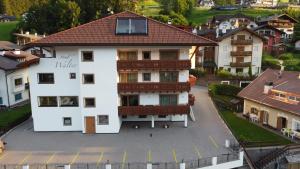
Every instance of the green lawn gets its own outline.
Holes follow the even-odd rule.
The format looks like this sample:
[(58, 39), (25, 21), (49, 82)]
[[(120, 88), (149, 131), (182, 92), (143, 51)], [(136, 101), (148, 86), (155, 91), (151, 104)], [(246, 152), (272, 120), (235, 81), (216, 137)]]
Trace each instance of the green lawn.
[(217, 15), (221, 15), (241, 13), (254, 17), (261, 17), (270, 15), (278, 13), (281, 13), (281, 10), (269, 9), (256, 9), (250, 8), (238, 10), (228, 11), (212, 10), (207, 8), (203, 8), (197, 7), (198, 8), (194, 8), (193, 12), (187, 17), (188, 20), (193, 23), (197, 24), (201, 24), (207, 22), (207, 20), (212, 18), (213, 16)]
[(0, 112), (0, 128), (14, 127), (12, 126), (20, 123), (26, 119), (26, 117), (29, 117), (31, 113), (31, 109), (30, 105), (26, 105), (16, 108), (7, 110), (3, 112)]
[(142, 11), (142, 14), (148, 16), (154, 16), (158, 15), (161, 9), (160, 6), (159, 2), (158, 2), (155, 0), (146, 0), (144, 1), (140, 1), (138, 5), (139, 10)]
[(0, 41), (12, 41), (12, 34), (16, 27), (18, 23), (18, 21), (16, 21), (12, 22), (0, 23)]
[(237, 139), (252, 142), (264, 142), (272, 144), (290, 144), (291, 142), (283, 137), (282, 137), (256, 125), (244, 119), (238, 117), (230, 111), (221, 111), (220, 113), (223, 118), (227, 123), (229, 127)]

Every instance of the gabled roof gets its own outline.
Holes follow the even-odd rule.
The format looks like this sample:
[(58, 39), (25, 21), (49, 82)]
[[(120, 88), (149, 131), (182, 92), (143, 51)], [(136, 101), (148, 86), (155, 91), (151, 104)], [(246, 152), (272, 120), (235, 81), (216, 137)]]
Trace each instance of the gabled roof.
[(212, 46), (217, 44), (214, 41), (204, 38), (186, 31), (182, 30), (170, 25), (148, 18), (147, 17), (148, 29), (148, 35), (115, 35), (116, 21), (117, 17), (127, 17), (131, 18), (140, 17), (146, 18), (145, 17), (128, 11), (108, 16), (98, 20), (93, 21), (89, 23), (85, 24), (57, 33), (53, 34), (42, 39), (28, 44), (30, 46), (152, 46), (156, 45), (163, 46), (191, 46), (195, 45)]
[(18, 45), (8, 41), (0, 41), (0, 50), (5, 50), (18, 49), (21, 47), (19, 46)]
[(285, 32), (278, 29), (270, 25), (266, 24), (259, 26), (252, 29), (254, 31), (256, 31), (262, 29), (271, 29), (281, 33), (281, 34), (285, 34)]
[(263, 41), (266, 40), (265, 38), (254, 31), (249, 29), (245, 27), (241, 27), (241, 28), (234, 29), (229, 31), (222, 35), (218, 38), (218, 41), (221, 41), (226, 38), (236, 34), (242, 31), (246, 31), (255, 36), (263, 40)]
[(263, 18), (258, 22), (265, 22), (273, 20), (282, 19), (290, 20), (291, 22), (298, 23), (298, 21), (292, 17), (287, 14), (282, 14), (278, 15), (274, 15), (264, 18)]
[[(286, 71), (282, 71), (281, 76), (279, 70), (277, 70), (268, 69), (264, 72), (245, 88), (238, 94), (238, 96), (270, 107), (300, 115), (300, 103), (296, 104), (291, 104), (276, 100), (270, 97), (270, 95), (266, 94), (263, 93), (264, 89), (264, 85), (269, 82), (273, 82), (273, 89), (276, 90), (293, 93), (299, 95), (300, 95), (300, 85), (299, 72)], [(280, 74), (280, 79), (279, 77)]]
[(10, 50), (6, 50), (4, 51), (0, 51), (0, 69), (9, 70), (13, 70), (22, 68), (27, 67), (32, 64), (38, 63), (39, 61), (39, 57), (33, 55), (27, 52), (22, 51)]

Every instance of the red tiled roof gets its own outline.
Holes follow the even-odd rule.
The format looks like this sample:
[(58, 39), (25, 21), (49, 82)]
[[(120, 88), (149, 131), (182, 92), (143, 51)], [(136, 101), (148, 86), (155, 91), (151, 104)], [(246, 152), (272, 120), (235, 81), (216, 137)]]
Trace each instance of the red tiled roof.
[[(38, 57), (27, 52), (21, 51), (16, 51), (12, 50), (14, 51), (3, 51), (0, 53), (0, 57), (1, 55), (0, 62), (3, 64), (0, 64), (0, 68), (7, 70), (16, 69), (27, 67), (31, 65), (39, 62), (39, 57)], [(18, 53), (19, 52), (21, 53)]]
[(148, 22), (148, 35), (115, 35), (116, 19), (119, 17), (145, 17), (131, 12), (126, 11), (96, 20), (86, 24), (57, 33), (53, 34), (42, 39), (28, 44), (30, 46), (110, 46), (126, 45), (131, 46), (147, 46), (156, 45), (165, 46), (169, 45), (180, 46), (190, 46), (194, 45), (209, 46), (216, 46), (217, 44), (213, 41), (205, 38), (180, 29), (173, 26), (162, 23), (153, 19), (147, 18)]
[(279, 79), (279, 70), (276, 70), (268, 69), (264, 72), (250, 84), (239, 93), (238, 96), (258, 103), (261, 104), (277, 109), (293, 113), (297, 115), (300, 115), (300, 103), (296, 104), (292, 104), (286, 103), (285, 102), (274, 99), (269, 95), (263, 93), (264, 89), (264, 85), (268, 82), (272, 82), (274, 87), (273, 88), (273, 89), (281, 91), (288, 92), (295, 94), (300, 95), (300, 83), (299, 74), (300, 72), (282, 71), (282, 72)]

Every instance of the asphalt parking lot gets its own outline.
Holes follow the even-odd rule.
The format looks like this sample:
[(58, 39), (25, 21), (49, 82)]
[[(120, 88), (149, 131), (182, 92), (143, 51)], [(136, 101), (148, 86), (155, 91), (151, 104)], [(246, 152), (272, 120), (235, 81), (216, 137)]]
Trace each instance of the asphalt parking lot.
[(5, 137), (4, 140), (7, 144), (5, 153), (0, 156), (0, 164), (16, 164), (20, 165), (29, 164), (58, 164), (97, 163), (114, 162), (122, 163), (137, 162), (179, 162), (182, 160), (189, 160), (205, 158), (227, 153), (229, 150), (225, 148), (224, 144), (226, 139), (234, 140), (234, 138), (218, 115), (217, 112), (208, 96), (206, 87), (196, 87), (191, 90), (196, 98), (196, 103), (193, 108), (196, 120), (195, 122), (189, 121), (188, 128), (183, 128), (183, 122), (169, 123), (170, 128), (166, 129), (162, 128), (163, 123), (156, 123), (156, 129), (150, 129), (150, 122), (144, 123), (138, 123), (142, 127), (139, 129), (135, 129), (131, 126), (137, 123), (123, 123), (122, 128), (119, 134), (105, 134), (85, 135), (78, 132), (33, 132), (32, 120), (30, 120), (19, 127)]

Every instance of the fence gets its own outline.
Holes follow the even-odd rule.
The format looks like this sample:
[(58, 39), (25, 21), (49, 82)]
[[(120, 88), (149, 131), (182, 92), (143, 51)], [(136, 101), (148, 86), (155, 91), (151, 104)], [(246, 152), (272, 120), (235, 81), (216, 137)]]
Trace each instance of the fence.
[(197, 169), (205, 167), (216, 166), (226, 164), (229, 166), (231, 162), (236, 164), (236, 162), (243, 163), (243, 152), (233, 152), (235, 153), (223, 154), (216, 157), (205, 158), (194, 160), (184, 160), (179, 163), (174, 162), (156, 163), (111, 163), (113, 164), (105, 163), (96, 164), (90, 163), (79, 163), (68, 165), (70, 164), (41, 164), (23, 165), (25, 166), (19, 165), (0, 165), (0, 169)]

